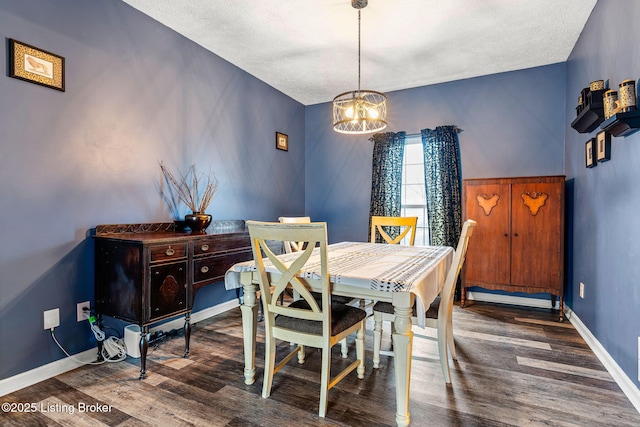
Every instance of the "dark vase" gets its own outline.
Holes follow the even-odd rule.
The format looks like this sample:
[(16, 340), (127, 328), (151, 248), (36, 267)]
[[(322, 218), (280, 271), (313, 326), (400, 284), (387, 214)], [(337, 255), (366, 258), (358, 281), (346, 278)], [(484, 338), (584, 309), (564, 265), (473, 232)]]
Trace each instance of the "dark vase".
[(186, 225), (190, 228), (192, 232), (203, 232), (210, 224), (212, 220), (212, 216), (208, 214), (204, 214), (199, 212), (192, 212), (194, 213), (185, 215), (185, 219)]
[(190, 229), (185, 220), (174, 220), (175, 231), (177, 232), (181, 232), (190, 231)]

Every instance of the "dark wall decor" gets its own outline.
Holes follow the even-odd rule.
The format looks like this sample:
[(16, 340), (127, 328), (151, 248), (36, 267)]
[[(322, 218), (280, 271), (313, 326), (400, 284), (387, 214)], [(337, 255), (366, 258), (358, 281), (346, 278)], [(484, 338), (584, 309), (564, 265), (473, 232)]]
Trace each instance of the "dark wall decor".
[(597, 162), (604, 162), (610, 160), (611, 154), (611, 135), (605, 131), (599, 131), (596, 137), (597, 145)]
[(34, 83), (65, 92), (64, 65), (64, 58), (60, 56), (21, 42), (13, 39), (9, 39), (9, 62), (10, 76), (19, 79)]
[(577, 116), (570, 125), (580, 133), (588, 133), (592, 131), (604, 120), (603, 97), (605, 90), (601, 85), (595, 83), (603, 82), (602, 79), (591, 83), (589, 88), (583, 88), (578, 98), (578, 105), (576, 109)]
[(596, 155), (596, 137), (588, 140), (585, 144), (585, 151), (586, 167), (591, 168), (597, 166)]

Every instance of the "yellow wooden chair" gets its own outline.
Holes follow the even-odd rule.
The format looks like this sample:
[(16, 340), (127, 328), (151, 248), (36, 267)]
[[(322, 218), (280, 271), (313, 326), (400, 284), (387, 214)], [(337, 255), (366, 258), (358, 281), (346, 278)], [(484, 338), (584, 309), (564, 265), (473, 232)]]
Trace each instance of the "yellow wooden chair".
[[(380, 216), (371, 216), (370, 243), (376, 243), (378, 233), (387, 244), (399, 244), (402, 239), (410, 232), (409, 245), (413, 246), (415, 242), (415, 237), (418, 217), (402, 217)], [(388, 227), (400, 227), (399, 235), (395, 238), (391, 237), (385, 229)], [(365, 300), (360, 300), (360, 308), (364, 309), (372, 306), (374, 302), (365, 302)]]
[[(437, 328), (438, 349), (441, 367), (446, 383), (450, 383), (451, 379), (448, 361), (448, 349), (453, 359), (457, 359), (454, 342), (452, 324), (453, 301), (457, 279), (464, 262), (468, 243), (477, 222), (468, 219), (463, 226), (452, 263), (446, 277), (442, 291), (426, 311), (426, 321), (425, 326)], [(393, 322), (395, 318), (393, 304), (384, 302), (377, 302), (373, 307), (374, 323), (374, 347), (373, 364), (374, 368), (379, 368), (380, 354), (394, 355), (392, 352), (381, 352), (382, 321), (388, 321)], [(416, 325), (418, 320), (415, 314), (415, 306), (412, 321)]]
[[(409, 245), (413, 246), (415, 242), (415, 237), (418, 217), (400, 217), (378, 216), (371, 216), (371, 223), (370, 242), (375, 243), (377, 235), (378, 234), (384, 239), (386, 243), (393, 244), (397, 244), (410, 232)], [(393, 239), (383, 227), (401, 227), (399, 235)]]
[[(270, 397), (273, 375), (280, 370), (297, 354), (299, 364), (304, 362), (304, 345), (322, 349), (321, 389), (320, 393), (319, 416), (324, 417), (327, 411), (328, 391), (353, 370), (357, 370), (358, 379), (364, 378), (364, 332), (366, 312), (358, 308), (342, 304), (332, 304), (327, 258), (327, 240), (326, 223), (288, 224), (247, 221), (256, 267), (259, 274), (259, 285), (262, 296), (263, 310), (265, 318), (265, 368), (262, 397)], [(356, 355), (357, 359), (331, 379), (331, 348), (352, 333), (356, 333)], [(304, 242), (305, 246), (298, 257), (287, 266), (272, 251), (267, 244), (269, 240)], [(317, 245), (320, 257), (320, 275), (316, 278), (303, 278), (298, 276)], [(276, 339), (297, 343), (296, 347), (276, 365)], [(278, 304), (279, 297), (289, 285), (300, 295), (300, 299), (287, 306)], [(313, 280), (322, 290), (321, 302), (317, 302), (309, 290), (309, 284)], [(279, 273), (272, 279), (264, 267), (263, 252)]]

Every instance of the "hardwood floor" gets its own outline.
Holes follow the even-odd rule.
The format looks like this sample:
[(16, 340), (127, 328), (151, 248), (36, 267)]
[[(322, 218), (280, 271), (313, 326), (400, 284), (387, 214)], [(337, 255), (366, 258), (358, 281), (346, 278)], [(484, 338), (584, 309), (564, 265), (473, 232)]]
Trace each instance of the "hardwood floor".
[[(380, 369), (372, 370), (372, 319), (368, 323), (365, 379), (359, 381), (354, 372), (330, 391), (327, 418), (318, 418), (320, 351), (308, 349), (305, 365), (298, 365), (295, 359), (274, 377), (272, 395), (268, 400), (261, 397), (264, 349), (262, 335), (258, 336), (256, 384), (244, 385), (241, 310), (235, 309), (194, 325), (189, 359), (181, 358), (184, 342), (182, 338), (172, 339), (150, 353), (147, 361), (148, 379), (138, 381), (139, 359), (128, 359), (124, 362), (83, 367), (0, 398), (1, 402), (32, 403), (38, 410), (34, 413), (0, 413), (0, 424), (4, 426), (230, 426), (395, 426), (395, 395), (393, 359), (382, 355)], [(454, 307), (454, 327), (458, 357), (457, 363), (451, 362), (452, 385), (445, 385), (439, 364), (434, 330), (415, 327), (410, 406), (412, 426), (640, 426), (640, 415), (569, 322), (558, 323), (556, 312), (493, 304), (477, 303), (467, 308)], [(341, 364), (339, 345), (334, 348), (333, 367)], [(389, 327), (387, 322), (383, 336), (383, 348), (389, 348)], [(350, 357), (355, 350), (350, 342)], [(283, 352), (289, 344), (281, 343)]]

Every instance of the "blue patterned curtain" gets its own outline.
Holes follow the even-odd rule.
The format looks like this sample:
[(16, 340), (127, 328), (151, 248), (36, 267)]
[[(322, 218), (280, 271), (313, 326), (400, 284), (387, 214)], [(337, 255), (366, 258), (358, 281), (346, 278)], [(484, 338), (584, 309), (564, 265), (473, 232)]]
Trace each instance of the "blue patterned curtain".
[[(401, 195), (403, 158), (406, 132), (384, 133), (374, 134), (371, 139), (374, 143), (372, 169), (372, 184), (370, 208), (370, 216), (401, 216)], [(398, 230), (386, 230), (393, 238), (399, 234), (399, 227), (392, 227)]]
[(425, 181), (430, 240), (431, 245), (444, 245), (456, 248), (462, 225), (461, 182), (461, 167), (459, 143), (458, 137), (459, 129), (455, 126), (438, 126), (435, 130), (427, 129), (422, 130), (421, 133), (424, 155)]

